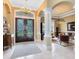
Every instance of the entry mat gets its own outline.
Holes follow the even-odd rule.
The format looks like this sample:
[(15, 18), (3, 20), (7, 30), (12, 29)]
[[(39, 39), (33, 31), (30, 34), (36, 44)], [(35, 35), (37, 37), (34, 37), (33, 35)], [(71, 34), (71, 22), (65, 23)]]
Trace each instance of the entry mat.
[(40, 53), (42, 51), (34, 44), (24, 44), (22, 45), (18, 45), (16, 46), (12, 55), (10, 59), (14, 59), (20, 57), (30, 55)]

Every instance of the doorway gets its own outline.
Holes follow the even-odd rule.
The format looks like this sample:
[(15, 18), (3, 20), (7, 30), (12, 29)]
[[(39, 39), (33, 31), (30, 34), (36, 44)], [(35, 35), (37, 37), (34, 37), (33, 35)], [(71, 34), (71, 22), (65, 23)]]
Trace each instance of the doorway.
[(43, 35), (44, 37), (43, 28), (43, 23), (41, 21), (40, 28), (41, 36), (41, 40), (45, 39), (44, 38)]
[(15, 34), (16, 32), (16, 42), (20, 42), (29, 41), (34, 41), (34, 23), (33, 19), (29, 19), (19, 18), (14, 19), (16, 20), (16, 26), (15, 24), (16, 29)]
[(56, 37), (60, 36), (59, 35), (59, 27), (56, 27)]
[(41, 36), (41, 40), (44, 40), (44, 17), (41, 17), (40, 28)]

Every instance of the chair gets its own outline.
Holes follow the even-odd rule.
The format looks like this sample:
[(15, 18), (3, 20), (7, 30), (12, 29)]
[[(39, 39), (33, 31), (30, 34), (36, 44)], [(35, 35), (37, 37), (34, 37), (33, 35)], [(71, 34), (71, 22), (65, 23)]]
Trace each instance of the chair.
[(60, 35), (60, 44), (63, 42), (69, 44), (69, 36), (67, 35)]
[(70, 38), (70, 39), (74, 40), (75, 33), (68, 33), (68, 34)]

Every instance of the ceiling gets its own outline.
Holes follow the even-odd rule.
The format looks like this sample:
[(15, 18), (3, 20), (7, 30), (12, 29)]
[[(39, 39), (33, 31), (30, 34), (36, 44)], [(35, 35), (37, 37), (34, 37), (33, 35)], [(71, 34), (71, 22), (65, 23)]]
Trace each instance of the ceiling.
[(75, 5), (75, 0), (48, 0), (49, 4), (48, 2), (49, 6), (53, 7), (58, 4), (62, 2), (69, 2), (73, 5)]
[(12, 5), (12, 6), (16, 7), (15, 6), (19, 7), (23, 7), (31, 10), (37, 10), (44, 1), (45, 0), (10, 0), (10, 1)]
[(54, 15), (58, 15), (69, 11), (73, 9), (73, 5), (69, 3), (65, 2), (59, 4), (53, 8), (53, 13)]
[[(69, 11), (73, 9), (75, 2), (74, 4), (75, 0), (48, 0), (48, 6), (52, 8), (52, 14), (53, 16), (57, 16), (64, 13)], [(45, 0), (10, 0), (10, 1), (12, 5), (12, 6), (16, 7), (14, 6), (18, 7), (22, 7), (32, 10), (37, 10)]]

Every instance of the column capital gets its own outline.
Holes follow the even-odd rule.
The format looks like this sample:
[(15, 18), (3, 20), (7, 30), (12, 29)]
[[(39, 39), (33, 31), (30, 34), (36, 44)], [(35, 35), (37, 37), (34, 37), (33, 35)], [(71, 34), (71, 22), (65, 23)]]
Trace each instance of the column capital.
[(50, 12), (48, 11), (52, 12), (52, 8), (51, 7), (47, 7), (43, 10), (46, 11), (47, 11)]

